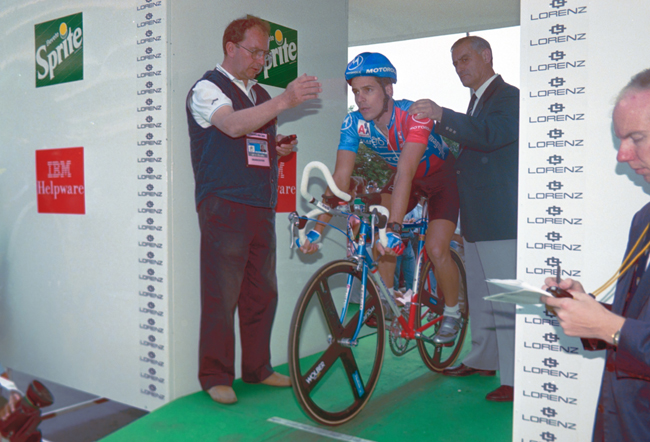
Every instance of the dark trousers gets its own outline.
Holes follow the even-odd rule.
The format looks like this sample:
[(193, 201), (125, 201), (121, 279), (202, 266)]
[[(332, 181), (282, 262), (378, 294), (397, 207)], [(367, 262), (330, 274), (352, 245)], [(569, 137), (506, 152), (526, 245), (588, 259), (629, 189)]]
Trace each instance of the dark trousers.
[(273, 373), (270, 363), (270, 336), (277, 303), (275, 213), (273, 209), (255, 207), (233, 202), (214, 196), (209, 196), (202, 201), (199, 208), (199, 220), (201, 232), (201, 316), (199, 354), (199, 380), (203, 389), (207, 390), (216, 385), (232, 385), (235, 377), (235, 349), (234, 312), (238, 308), (242, 353), (242, 378), (245, 382), (259, 383)]

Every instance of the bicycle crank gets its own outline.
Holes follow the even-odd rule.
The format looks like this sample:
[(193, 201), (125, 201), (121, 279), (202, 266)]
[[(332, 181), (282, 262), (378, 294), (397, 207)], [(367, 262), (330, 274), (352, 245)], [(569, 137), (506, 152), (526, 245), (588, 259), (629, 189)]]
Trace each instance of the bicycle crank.
[[(396, 356), (401, 356), (416, 348), (415, 342), (409, 347), (411, 340), (402, 336), (402, 327), (397, 318), (394, 318), (389, 327), (389, 342), (391, 350)], [(408, 322), (408, 311), (403, 308), (402, 315)]]

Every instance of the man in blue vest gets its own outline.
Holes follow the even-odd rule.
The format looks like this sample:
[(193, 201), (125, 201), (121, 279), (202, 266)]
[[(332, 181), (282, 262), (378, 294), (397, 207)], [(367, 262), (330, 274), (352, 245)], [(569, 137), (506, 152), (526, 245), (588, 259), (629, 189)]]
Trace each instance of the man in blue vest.
[(278, 156), (289, 155), (297, 141), (277, 145), (282, 136), (276, 134), (277, 115), (310, 99), (316, 99), (321, 91), (317, 78), (303, 75), (289, 84), (283, 93), (273, 98), (255, 81), (268, 56), (270, 27), (267, 22), (250, 15), (230, 23), (223, 35), (224, 62), (202, 77), (189, 92), (186, 107), (191, 145), (191, 155), (196, 185), (195, 195), (201, 233), (201, 315), (199, 357), (199, 381), (215, 402), (231, 405), (238, 400), (233, 389), (235, 352), (234, 313), (236, 308), (239, 312), (243, 381), (282, 387), (290, 386), (289, 377), (274, 372), (270, 364), (270, 334), (277, 304), (275, 214), (278, 186)]

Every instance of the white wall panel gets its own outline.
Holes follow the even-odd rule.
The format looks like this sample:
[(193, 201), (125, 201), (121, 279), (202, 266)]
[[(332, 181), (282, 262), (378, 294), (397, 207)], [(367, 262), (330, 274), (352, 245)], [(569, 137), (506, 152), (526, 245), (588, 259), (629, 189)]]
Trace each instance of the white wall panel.
[[(0, 150), (0, 257), (0, 353), (6, 365), (71, 386), (140, 406), (146, 406), (139, 396), (138, 266), (137, 227), (141, 220), (137, 208), (136, 99), (136, 1), (38, 2), (17, 2), (4, 3), (1, 18), (3, 32), (0, 88), (3, 96)], [(69, 215), (36, 213), (35, 150), (83, 147), (86, 209), (84, 215)], [(35, 24), (77, 13), (83, 15), (83, 80), (35, 88)]]
[[(304, 166), (310, 161), (321, 160), (333, 168), (340, 125), (346, 113), (347, 87), (343, 75), (347, 61), (347, 1), (311, 2), (288, 0), (269, 3), (249, 0), (228, 4), (221, 2), (207, 2), (200, 8), (187, 8), (183, 2), (170, 2), (171, 65), (170, 126), (173, 179), (170, 194), (174, 209), (171, 213), (171, 223), (174, 234), (172, 241), (173, 342), (174, 352), (174, 391), (180, 394), (200, 388), (197, 380), (198, 364), (197, 357), (199, 313), (199, 258), (198, 251), (199, 231), (193, 196), (194, 184), (189, 155), (189, 141), (184, 104), (188, 90), (204, 73), (223, 60), (222, 41), (223, 30), (230, 21), (250, 13), (298, 31), (298, 74), (316, 75), (323, 84), (323, 93), (319, 100), (306, 103), (279, 116), (279, 133), (298, 135), (297, 167), (299, 180)], [(279, 300), (272, 338), (272, 364), (276, 365), (286, 362), (289, 326), (295, 302), (303, 286), (314, 271), (329, 259), (340, 257), (343, 252), (342, 246), (324, 247), (322, 256), (306, 258), (289, 249), (289, 235), (287, 214), (279, 213), (276, 218)], [(274, 97), (284, 89), (264, 86)], [(240, 352), (238, 347), (236, 357), (236, 374), (240, 375)], [(305, 214), (307, 206), (299, 200), (297, 207)]]
[[(193, 187), (184, 104), (187, 91), (196, 79), (222, 59), (221, 36), (228, 22), (248, 12), (299, 31), (299, 73), (318, 75), (325, 86), (322, 99), (287, 113), (280, 118), (280, 132), (299, 134), (298, 169), (315, 158), (333, 164), (339, 124), (346, 112), (346, 85), (341, 76), (347, 59), (347, 1), (317, 3), (305, 9), (303, 2), (284, 0), (269, 4), (256, 1), (187, 3), (170, 0), (94, 0), (62, 2), (47, 0), (28, 3), (6, 0), (0, 9), (0, 54), (0, 92), (4, 98), (0, 113), (0, 357), (6, 366), (145, 409), (153, 409), (178, 396), (198, 390), (197, 374), (199, 299), (198, 258), (198, 223), (193, 201)], [(35, 150), (84, 147), (85, 215), (37, 213), (36, 200)], [(75, 13), (83, 13), (83, 80), (35, 88), (35, 25)], [(273, 338), (273, 364), (285, 362), (289, 319), (300, 288), (316, 267), (289, 253), (286, 214), (278, 215), (278, 257), (280, 300)], [(268, 88), (274, 96), (282, 90)]]

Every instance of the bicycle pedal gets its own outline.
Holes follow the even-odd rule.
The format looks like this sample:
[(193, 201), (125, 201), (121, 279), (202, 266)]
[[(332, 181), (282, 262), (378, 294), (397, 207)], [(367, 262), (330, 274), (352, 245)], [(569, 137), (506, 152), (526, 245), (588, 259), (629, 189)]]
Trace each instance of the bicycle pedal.
[(343, 338), (338, 341), (339, 345), (350, 348), (352, 347), (356, 347), (358, 344), (358, 340), (351, 340), (348, 338)]

